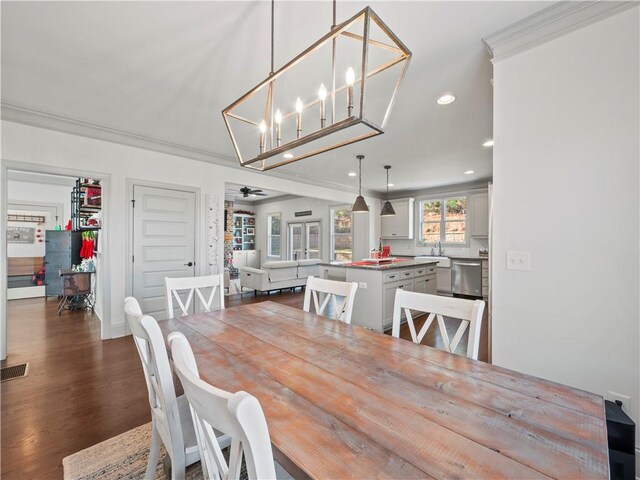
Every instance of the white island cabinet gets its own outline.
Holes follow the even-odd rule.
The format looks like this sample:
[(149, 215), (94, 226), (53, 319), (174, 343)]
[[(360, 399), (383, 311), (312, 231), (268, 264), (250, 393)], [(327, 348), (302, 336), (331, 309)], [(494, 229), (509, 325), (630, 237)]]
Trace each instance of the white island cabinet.
[(351, 264), (337, 265), (321, 265), (321, 275), (325, 278), (345, 280), (349, 282), (357, 282), (358, 286), (353, 307), (352, 324), (365, 327), (380, 332), (390, 329), (392, 325), (395, 296), (397, 289), (401, 288), (406, 290), (432, 294), (437, 294), (437, 262), (425, 263), (410, 260), (389, 265), (375, 266), (356, 266)]

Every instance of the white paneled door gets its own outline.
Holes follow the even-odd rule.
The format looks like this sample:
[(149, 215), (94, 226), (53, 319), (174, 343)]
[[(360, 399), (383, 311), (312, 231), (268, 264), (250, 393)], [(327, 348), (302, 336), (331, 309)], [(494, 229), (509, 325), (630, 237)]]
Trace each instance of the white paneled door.
[(316, 259), (321, 258), (321, 225), (319, 221), (314, 221), (310, 222), (288, 223), (288, 230), (289, 260)]
[(151, 315), (158, 319), (166, 319), (166, 307), (164, 277), (186, 277), (195, 276), (195, 192), (134, 185), (133, 194), (133, 295), (139, 302), (144, 313)]

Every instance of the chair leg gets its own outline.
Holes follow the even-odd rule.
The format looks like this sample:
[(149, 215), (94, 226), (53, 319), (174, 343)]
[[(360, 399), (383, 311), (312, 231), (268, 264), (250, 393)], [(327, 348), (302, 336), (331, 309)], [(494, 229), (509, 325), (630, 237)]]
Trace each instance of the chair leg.
[(155, 425), (155, 420), (152, 423), (152, 433), (150, 450), (149, 455), (148, 463), (145, 475), (145, 480), (154, 480), (159, 454), (160, 454), (161, 440), (158, 432)]
[(184, 453), (175, 452), (171, 459), (171, 480), (181, 480), (185, 479), (186, 469), (186, 461)]

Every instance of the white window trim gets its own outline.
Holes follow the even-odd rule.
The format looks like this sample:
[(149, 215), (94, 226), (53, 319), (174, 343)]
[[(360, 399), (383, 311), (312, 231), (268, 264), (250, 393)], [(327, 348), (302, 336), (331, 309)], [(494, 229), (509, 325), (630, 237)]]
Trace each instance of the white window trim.
[(352, 242), (351, 246), (352, 256), (352, 262), (353, 260), (353, 212), (351, 215), (351, 231), (349, 234), (341, 233), (334, 233), (334, 222), (333, 211), (343, 209), (351, 209), (351, 205), (347, 204), (340, 204), (336, 205), (331, 205), (329, 208), (329, 247), (330, 261), (333, 261), (335, 256), (335, 240), (334, 242), (336, 236), (351, 236)]
[[(443, 247), (460, 247), (462, 248), (470, 246), (470, 237), (469, 228), (470, 224), (469, 207), (470, 192), (464, 192), (456, 193), (454, 192), (445, 194), (432, 196), (421, 198), (417, 201), (417, 213), (418, 219), (417, 224), (419, 228), (417, 239), (417, 245), (422, 247), (429, 246), (433, 246), (433, 242), (427, 242), (423, 240), (423, 203), (431, 201), (440, 200), (441, 204), (440, 237), (440, 242)], [(466, 200), (467, 209), (465, 219), (465, 241), (462, 243), (442, 241), (446, 238), (445, 233), (446, 220), (445, 211), (446, 200), (464, 197)]]
[[(276, 212), (267, 213), (266, 218), (266, 257), (269, 259), (274, 259), (281, 260), (283, 251), (283, 237), (282, 230), (283, 226), (282, 219), (282, 211)], [(280, 218), (280, 235), (271, 235), (270, 233), (271, 231), (270, 218), (277, 216)], [(280, 255), (270, 255), (271, 251), (271, 238), (276, 236), (280, 238)]]

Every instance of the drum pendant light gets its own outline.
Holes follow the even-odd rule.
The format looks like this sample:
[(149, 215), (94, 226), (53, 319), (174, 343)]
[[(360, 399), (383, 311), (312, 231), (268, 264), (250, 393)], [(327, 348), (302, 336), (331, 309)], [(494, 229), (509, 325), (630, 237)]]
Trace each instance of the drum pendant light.
[(386, 200), (382, 208), (381, 212), (381, 216), (395, 216), (396, 213), (391, 203), (390, 203), (388, 195), (389, 191), (389, 171), (391, 167), (390, 165), (384, 166), (387, 176)]
[(369, 208), (366, 203), (361, 193), (362, 175), (361, 167), (362, 165), (362, 161), (365, 157), (362, 155), (358, 155), (357, 157), (359, 161), (359, 194), (356, 199), (351, 209), (352, 213), (365, 213), (369, 212)]

